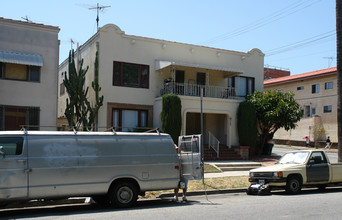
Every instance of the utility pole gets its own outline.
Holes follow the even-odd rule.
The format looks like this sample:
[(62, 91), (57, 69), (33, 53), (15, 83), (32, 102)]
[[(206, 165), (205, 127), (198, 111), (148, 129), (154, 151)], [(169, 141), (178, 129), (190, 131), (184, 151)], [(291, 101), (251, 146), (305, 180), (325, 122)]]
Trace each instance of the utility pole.
[(96, 20), (97, 24), (97, 32), (99, 28), (99, 11), (102, 10), (102, 12), (105, 8), (112, 7), (110, 6), (100, 6), (98, 2), (96, 7), (88, 8), (90, 10), (95, 10), (96, 8), (97, 12), (97, 16)]
[(342, 1), (338, 0), (336, 0), (336, 35), (337, 43), (336, 41), (337, 49), (337, 100), (337, 114), (338, 134), (338, 162), (342, 162), (342, 38)]

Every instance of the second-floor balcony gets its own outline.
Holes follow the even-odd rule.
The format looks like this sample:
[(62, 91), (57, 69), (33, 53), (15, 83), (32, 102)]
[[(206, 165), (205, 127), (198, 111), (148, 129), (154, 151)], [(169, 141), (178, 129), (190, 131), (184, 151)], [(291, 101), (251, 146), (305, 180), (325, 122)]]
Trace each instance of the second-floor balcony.
[(243, 97), (238, 97), (236, 94), (235, 88), (231, 87), (225, 87), (213, 86), (201, 85), (184, 83), (168, 82), (169, 83), (164, 83), (164, 85), (160, 92), (161, 96), (165, 94), (173, 94), (185, 96), (193, 96), (200, 97), (201, 95), (201, 88), (203, 88), (203, 97), (217, 98), (224, 99), (239, 99)]

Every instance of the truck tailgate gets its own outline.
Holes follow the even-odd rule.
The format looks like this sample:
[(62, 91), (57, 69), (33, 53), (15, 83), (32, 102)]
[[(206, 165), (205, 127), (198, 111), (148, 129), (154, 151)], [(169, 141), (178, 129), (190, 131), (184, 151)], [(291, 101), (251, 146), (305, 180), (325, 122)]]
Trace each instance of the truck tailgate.
[(342, 182), (342, 163), (331, 163), (331, 182), (335, 183), (338, 182)]

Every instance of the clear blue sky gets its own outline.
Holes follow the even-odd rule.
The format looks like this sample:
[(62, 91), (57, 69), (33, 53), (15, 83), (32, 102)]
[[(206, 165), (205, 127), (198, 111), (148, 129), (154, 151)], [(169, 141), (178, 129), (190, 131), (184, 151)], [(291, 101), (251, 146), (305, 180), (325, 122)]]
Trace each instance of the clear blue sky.
[(127, 34), (167, 40), (179, 42), (245, 52), (253, 48), (258, 48), (265, 53), (265, 64), (283, 68), (290, 68), (291, 75), (336, 66), (336, 35), (335, 0), (198, 0), (106, 0), (60, 0), (56, 1), (38, 0), (7, 0), (1, 2), (0, 13), (1, 17), (20, 20), (25, 17), (34, 22), (57, 26), (61, 29), (59, 33), (60, 45), (60, 62), (66, 59), (71, 46), (70, 39), (83, 45), (96, 31), (96, 11), (87, 9), (94, 6), (98, 3), (102, 6), (111, 6), (100, 13), (100, 26), (110, 23), (117, 25)]

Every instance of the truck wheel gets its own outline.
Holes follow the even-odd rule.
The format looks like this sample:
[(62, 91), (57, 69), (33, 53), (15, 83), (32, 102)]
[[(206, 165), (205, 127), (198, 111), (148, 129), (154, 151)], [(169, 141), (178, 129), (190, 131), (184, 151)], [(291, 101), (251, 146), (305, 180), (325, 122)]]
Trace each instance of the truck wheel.
[(2, 208), (6, 207), (9, 203), (5, 202), (0, 202), (0, 208)]
[(327, 185), (325, 184), (321, 185), (319, 185), (318, 188), (320, 191), (324, 191), (326, 189)]
[(289, 194), (296, 194), (300, 193), (302, 187), (302, 183), (299, 177), (295, 176), (290, 176), (287, 180), (286, 188), (286, 192)]
[(109, 200), (107, 196), (108, 195), (102, 195), (98, 196), (93, 196), (92, 198), (96, 203), (97, 204), (100, 206), (104, 206), (105, 207), (109, 205)]
[(247, 195), (251, 195), (251, 189), (249, 188), (247, 188), (246, 193)]
[(132, 183), (128, 182), (121, 182), (114, 185), (109, 192), (109, 197), (112, 205), (122, 208), (125, 208), (133, 206), (136, 203), (138, 195), (138, 190), (136, 185)]

